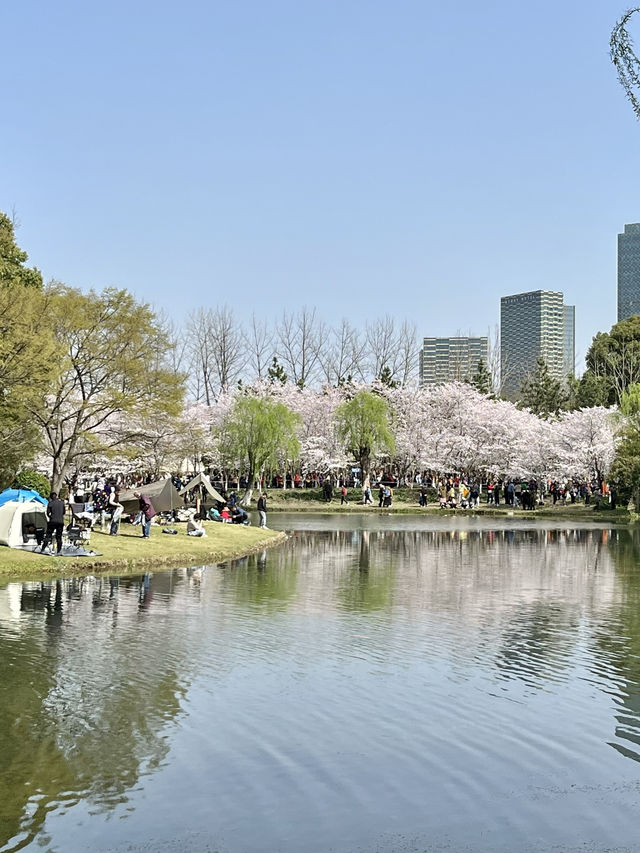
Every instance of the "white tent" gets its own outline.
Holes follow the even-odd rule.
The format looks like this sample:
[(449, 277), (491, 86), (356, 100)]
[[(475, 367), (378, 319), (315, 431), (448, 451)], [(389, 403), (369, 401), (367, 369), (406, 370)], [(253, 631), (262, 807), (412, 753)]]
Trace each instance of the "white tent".
[(46, 531), (47, 523), (45, 508), (41, 503), (34, 501), (8, 501), (0, 506), (0, 544), (16, 548), (27, 548), (32, 549), (36, 542), (35, 533), (28, 533), (30, 527), (36, 530)]
[(199, 486), (203, 486), (206, 491), (214, 501), (221, 503), (225, 503), (224, 498), (220, 494), (213, 486), (208, 476), (203, 473), (198, 474), (183, 487), (179, 493), (181, 496)]

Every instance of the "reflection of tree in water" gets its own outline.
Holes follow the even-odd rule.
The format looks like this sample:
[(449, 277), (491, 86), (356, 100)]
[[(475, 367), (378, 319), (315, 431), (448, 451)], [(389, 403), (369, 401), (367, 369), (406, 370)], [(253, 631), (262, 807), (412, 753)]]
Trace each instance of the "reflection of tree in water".
[(611, 746), (623, 755), (636, 761), (640, 761), (640, 530), (611, 530), (609, 547), (622, 588), (622, 600), (601, 627), (597, 636), (598, 647), (604, 655), (603, 663), (606, 669), (614, 667), (620, 680), (619, 693), (615, 700), (619, 706), (619, 711), (615, 716), (616, 721), (615, 736), (624, 742), (612, 742)]
[(297, 556), (292, 551), (274, 558), (265, 551), (220, 566), (223, 572), (222, 591), (231, 592), (235, 601), (240, 604), (255, 605), (259, 611), (268, 614), (285, 609), (296, 596), (299, 569)]
[[(383, 561), (375, 558), (380, 533), (368, 531), (358, 531), (359, 543), (357, 544), (351, 571), (345, 575), (337, 590), (337, 600), (342, 608), (352, 611), (371, 611), (387, 610), (392, 606), (395, 577), (394, 561), (388, 558)], [(373, 562), (371, 556), (372, 548), (374, 552)]]
[[(44, 633), (40, 624), (29, 625), (21, 632), (19, 644), (0, 633), (0, 846), (9, 843), (7, 850), (18, 850), (41, 832), (48, 811), (64, 809), (85, 798), (96, 810), (109, 810), (126, 799), (126, 791), (164, 760), (169, 746), (163, 731), (168, 721), (176, 717), (185, 688), (178, 674), (185, 649), (168, 649), (145, 636), (150, 613), (139, 614), (137, 606), (143, 579), (130, 577), (93, 583), (71, 580), (22, 587), (22, 610), (44, 618)], [(110, 618), (94, 619), (95, 610), (107, 608)], [(125, 605), (126, 619), (119, 624), (119, 612)], [(29, 672), (25, 673), (24, 660), (28, 660)]]

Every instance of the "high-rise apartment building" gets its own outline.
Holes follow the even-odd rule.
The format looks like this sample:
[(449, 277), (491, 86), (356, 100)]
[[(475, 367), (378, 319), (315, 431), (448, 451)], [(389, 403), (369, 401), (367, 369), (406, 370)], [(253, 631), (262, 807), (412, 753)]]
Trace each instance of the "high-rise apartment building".
[(425, 337), (419, 359), (420, 379), (420, 385), (440, 384), (449, 381), (462, 381), (470, 379), (476, 371), (481, 359), (486, 365), (488, 360), (488, 337)]
[(508, 397), (517, 397), (524, 381), (532, 374), (540, 357), (544, 359), (551, 375), (556, 379), (563, 380), (574, 370), (575, 306), (564, 306), (562, 292), (539, 290), (501, 298), (501, 378), (502, 392)]
[(640, 223), (625, 225), (624, 232), (618, 235), (617, 286), (617, 317), (618, 321), (640, 313)]
[(563, 305), (564, 317), (564, 376), (575, 375), (575, 306)]

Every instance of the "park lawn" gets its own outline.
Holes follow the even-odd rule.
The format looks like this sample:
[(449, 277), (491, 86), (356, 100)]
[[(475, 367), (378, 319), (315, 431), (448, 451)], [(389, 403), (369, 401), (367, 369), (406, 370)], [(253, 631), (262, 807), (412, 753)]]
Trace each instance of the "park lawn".
[(286, 534), (257, 527), (205, 522), (206, 537), (187, 537), (185, 524), (176, 524), (177, 535), (162, 534), (162, 527), (152, 525), (150, 540), (142, 539), (139, 526), (121, 525), (120, 533), (116, 538), (97, 531), (92, 532), (89, 548), (101, 553), (100, 557), (56, 557), (42, 556), (0, 545), (0, 576), (26, 576), (113, 571), (145, 569), (155, 566), (192, 566), (221, 562), (251, 553), (284, 541)]

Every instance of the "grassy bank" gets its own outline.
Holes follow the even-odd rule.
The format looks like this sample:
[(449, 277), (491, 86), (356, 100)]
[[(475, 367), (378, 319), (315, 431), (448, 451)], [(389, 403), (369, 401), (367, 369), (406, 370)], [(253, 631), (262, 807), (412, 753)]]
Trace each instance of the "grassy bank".
[(372, 513), (390, 514), (463, 515), (473, 514), (497, 517), (550, 518), (557, 520), (573, 520), (580, 523), (590, 521), (626, 524), (636, 519), (624, 508), (595, 510), (593, 504), (586, 506), (582, 503), (570, 504), (558, 503), (554, 506), (550, 497), (544, 506), (538, 506), (533, 510), (525, 510), (508, 506), (503, 503), (497, 506), (483, 502), (475, 509), (441, 509), (435, 493), (430, 490), (428, 507), (419, 507), (417, 489), (400, 488), (394, 491), (392, 508), (379, 508), (377, 490), (373, 495), (374, 505), (362, 505), (362, 490), (348, 489), (348, 504), (341, 506), (339, 493), (334, 495), (330, 503), (325, 501), (320, 489), (272, 490), (268, 491), (268, 508), (270, 512)]
[(142, 540), (139, 527), (121, 526), (121, 534), (115, 538), (95, 530), (91, 536), (90, 548), (101, 553), (100, 557), (49, 557), (0, 546), (0, 576), (40, 576), (52, 574), (92, 573), (142, 569), (155, 566), (190, 566), (220, 562), (254, 552), (281, 542), (285, 537), (283, 533), (253, 527), (209, 522), (205, 524), (207, 536), (199, 538), (186, 536), (186, 525), (176, 525), (177, 535), (162, 534), (162, 528), (152, 526), (150, 540)]

